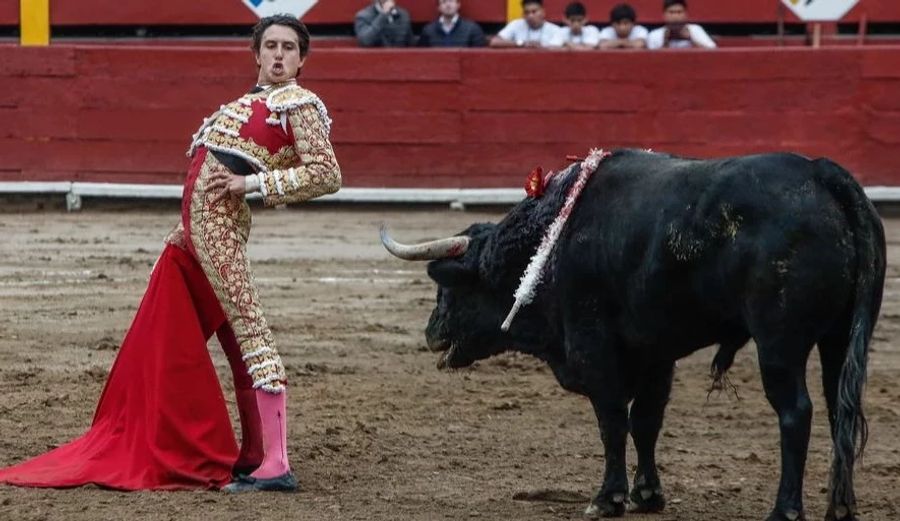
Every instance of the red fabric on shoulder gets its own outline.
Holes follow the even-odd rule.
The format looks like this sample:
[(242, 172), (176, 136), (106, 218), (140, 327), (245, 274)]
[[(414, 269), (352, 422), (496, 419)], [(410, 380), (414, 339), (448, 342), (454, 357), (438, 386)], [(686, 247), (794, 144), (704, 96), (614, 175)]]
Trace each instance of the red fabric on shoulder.
[(81, 437), (35, 458), (0, 471), (0, 483), (36, 487), (73, 487), (91, 483), (120, 490), (219, 488), (228, 482), (238, 451), (221, 388), (207, 349), (207, 339), (226, 321), (223, 312), (200, 266), (190, 254), (173, 245), (168, 245), (161, 256), (130, 329), (125, 337), (102, 394), (90, 429)]
[[(258, 145), (265, 147), (270, 154), (277, 154), (284, 146), (293, 146), (292, 133), (290, 138), (279, 119), (278, 125), (269, 124), (267, 120), (273, 115), (267, 107), (265, 101), (257, 100), (252, 103), (252, 113), (247, 123), (243, 124), (239, 130), (240, 137), (254, 142)], [(290, 129), (290, 123), (285, 126)]]

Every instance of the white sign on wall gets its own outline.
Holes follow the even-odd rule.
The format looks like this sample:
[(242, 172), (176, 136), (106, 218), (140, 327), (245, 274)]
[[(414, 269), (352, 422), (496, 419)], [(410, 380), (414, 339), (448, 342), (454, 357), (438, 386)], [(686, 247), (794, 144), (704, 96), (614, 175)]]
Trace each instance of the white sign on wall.
[(254, 12), (259, 18), (279, 14), (288, 14), (296, 16), (300, 18), (310, 10), (317, 2), (317, 0), (242, 0), (244, 4)]
[(858, 0), (781, 0), (797, 17), (804, 21), (818, 22), (821, 21), (836, 21), (840, 19), (854, 6), (860, 1)]

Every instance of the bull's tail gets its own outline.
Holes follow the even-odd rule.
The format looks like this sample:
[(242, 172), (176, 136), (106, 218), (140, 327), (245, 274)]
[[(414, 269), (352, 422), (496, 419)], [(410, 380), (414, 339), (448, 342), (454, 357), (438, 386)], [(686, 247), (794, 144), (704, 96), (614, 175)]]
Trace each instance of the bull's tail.
[(886, 265), (884, 229), (876, 211), (859, 185), (846, 170), (828, 159), (817, 159), (815, 163), (819, 179), (841, 206), (851, 227), (857, 259), (855, 290), (848, 350), (839, 378), (836, 406), (833, 412), (833, 426), (834, 456), (830, 482), (831, 504), (851, 508), (854, 504), (852, 478), (855, 459), (862, 456), (868, 437), (868, 428), (862, 405), (862, 398), (866, 377), (868, 348), (881, 305)]

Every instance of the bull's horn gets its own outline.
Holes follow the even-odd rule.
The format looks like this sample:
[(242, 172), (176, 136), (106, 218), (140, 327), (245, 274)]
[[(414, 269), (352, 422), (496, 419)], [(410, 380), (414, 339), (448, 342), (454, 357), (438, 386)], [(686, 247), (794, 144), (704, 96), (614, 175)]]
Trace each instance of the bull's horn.
[(380, 231), (382, 243), (389, 253), (401, 259), (408, 260), (433, 260), (461, 256), (468, 250), (470, 238), (466, 236), (455, 236), (418, 244), (408, 245), (398, 243), (389, 236), (386, 227), (382, 225)]

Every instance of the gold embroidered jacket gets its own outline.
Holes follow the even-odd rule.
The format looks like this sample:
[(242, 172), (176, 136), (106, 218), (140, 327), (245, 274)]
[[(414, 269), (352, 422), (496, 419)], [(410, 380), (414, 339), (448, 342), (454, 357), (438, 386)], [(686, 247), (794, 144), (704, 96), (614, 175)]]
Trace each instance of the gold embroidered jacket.
[(225, 105), (205, 120), (193, 139), (188, 155), (190, 157), (201, 147), (238, 156), (256, 169), (261, 191), (267, 206), (304, 201), (323, 195), (336, 192), (341, 186), (341, 173), (329, 139), (331, 120), (323, 103), (314, 93), (292, 83), (249, 94)]

